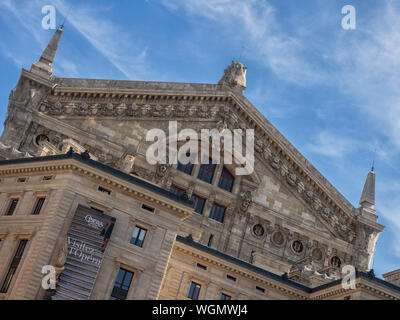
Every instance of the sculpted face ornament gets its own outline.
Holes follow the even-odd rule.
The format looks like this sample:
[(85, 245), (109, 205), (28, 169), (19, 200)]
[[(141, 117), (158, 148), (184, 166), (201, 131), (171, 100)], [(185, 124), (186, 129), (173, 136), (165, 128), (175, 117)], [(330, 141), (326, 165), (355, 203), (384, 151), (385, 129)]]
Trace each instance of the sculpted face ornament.
[(260, 224), (255, 224), (253, 228), (253, 232), (256, 236), (260, 237), (264, 235), (264, 229), (262, 225)]
[(331, 264), (333, 267), (340, 268), (341, 264), (341, 262), (340, 258), (339, 258), (336, 256), (335, 256), (331, 258)]
[(301, 253), (303, 250), (303, 244), (299, 241), (297, 240), (292, 243), (292, 247), (293, 251), (295, 251), (297, 253)]
[(315, 248), (312, 252), (312, 256), (313, 260), (320, 261), (322, 258), (322, 252), (319, 248)]
[(279, 231), (278, 231), (274, 233), (272, 237), (272, 240), (276, 245), (281, 246), (284, 242), (284, 238), (283, 234)]

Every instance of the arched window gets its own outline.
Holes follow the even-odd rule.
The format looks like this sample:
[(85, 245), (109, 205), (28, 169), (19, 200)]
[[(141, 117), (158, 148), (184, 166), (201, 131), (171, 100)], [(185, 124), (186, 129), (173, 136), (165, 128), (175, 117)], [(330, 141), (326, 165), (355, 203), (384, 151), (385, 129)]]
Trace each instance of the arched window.
[(232, 174), (224, 167), (223, 168), (218, 185), (218, 187), (230, 192), (232, 191), (232, 189), (234, 182), (234, 178)]
[(215, 167), (216, 169), (216, 164), (212, 164), (210, 158), (209, 163), (210, 164), (202, 164), (199, 171), (198, 178), (199, 179), (208, 183), (211, 183), (214, 175)]

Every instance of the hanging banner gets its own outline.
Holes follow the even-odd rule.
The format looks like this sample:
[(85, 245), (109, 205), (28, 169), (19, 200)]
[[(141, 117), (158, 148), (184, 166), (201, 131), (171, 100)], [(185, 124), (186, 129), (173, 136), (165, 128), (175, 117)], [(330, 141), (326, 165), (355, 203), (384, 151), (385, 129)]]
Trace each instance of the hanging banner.
[(103, 213), (98, 210), (84, 207), (79, 205), (76, 211), (67, 235), (67, 241), (68, 249), (66, 262), (57, 284), (56, 295), (51, 298), (54, 300), (62, 300), (66, 299), (75, 300), (85, 300), (89, 299), (102, 262), (105, 250), (112, 234), (116, 219)]

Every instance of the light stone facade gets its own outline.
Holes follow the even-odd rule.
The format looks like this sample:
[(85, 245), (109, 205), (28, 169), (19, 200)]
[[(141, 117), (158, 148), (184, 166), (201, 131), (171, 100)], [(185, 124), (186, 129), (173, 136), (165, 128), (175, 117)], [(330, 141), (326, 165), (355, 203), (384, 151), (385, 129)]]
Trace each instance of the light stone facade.
[[(40, 285), (43, 266), (54, 264), (58, 257), (78, 205), (100, 210), (117, 220), (89, 299), (109, 299), (119, 268), (134, 272), (127, 299), (186, 299), (192, 281), (201, 285), (199, 299), (218, 299), (221, 292), (235, 299), (395, 299), (400, 298), (400, 287), (376, 278), (368, 273), (376, 241), (384, 227), (376, 222), (377, 216), (374, 206), (375, 172), (370, 171), (358, 208), (352, 206), (272, 125), (242, 94), (246, 86), (246, 68), (237, 61), (227, 68), (219, 84), (198, 84), (59, 78), (53, 76), (51, 68), (62, 33), (61, 28), (55, 34), (39, 61), (29, 71), (22, 70), (17, 86), (11, 91), (6, 121), (0, 143), (0, 206), (0, 281), (3, 281), (14, 255), (19, 239), (28, 239), (28, 243), (8, 291), (0, 294), (3, 299), (41, 299), (46, 294)], [(169, 120), (178, 121), (178, 129), (190, 128), (195, 130), (221, 128), (255, 130), (255, 171), (248, 176), (235, 176), (231, 193), (217, 186), (224, 166), (217, 164), (211, 184), (197, 178), (201, 166), (196, 164), (190, 174), (179, 171), (176, 165), (150, 165), (144, 156), (150, 144), (144, 139), (149, 129), (159, 128), (167, 132)], [(172, 186), (180, 188), (190, 197), (194, 194), (206, 199), (203, 215), (195, 213), (188, 203), (168, 192)], [(343, 265), (353, 265), (358, 271), (356, 290), (345, 291), (338, 282)], [(148, 231), (142, 248), (129, 243), (135, 225), (143, 226)], [(227, 208), (222, 223), (208, 217), (213, 203)], [(46, 198), (39, 215), (30, 215), (38, 197)], [(14, 215), (4, 216), (10, 205), (10, 199), (19, 199)], [(110, 196), (98, 191), (101, 186), (110, 191)], [(225, 169), (233, 173), (236, 165), (226, 165)], [(154, 209), (153, 213), (143, 209), (142, 203)]]

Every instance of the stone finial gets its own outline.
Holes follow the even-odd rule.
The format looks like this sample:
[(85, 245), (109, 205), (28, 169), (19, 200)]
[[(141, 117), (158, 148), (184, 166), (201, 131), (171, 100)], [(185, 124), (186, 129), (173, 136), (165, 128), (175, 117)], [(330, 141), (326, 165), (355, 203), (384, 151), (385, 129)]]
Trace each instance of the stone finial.
[(230, 65), (224, 70), (224, 74), (222, 78), (217, 84), (229, 86), (231, 88), (239, 91), (242, 92), (246, 89), (246, 74), (247, 68), (240, 62), (238, 62), (232, 61), (231, 65)]
[(54, 61), (61, 38), (63, 30), (60, 27), (55, 33), (38, 61), (32, 65), (30, 71), (46, 78), (50, 79), (52, 75), (52, 65)]

